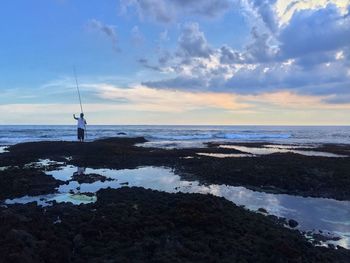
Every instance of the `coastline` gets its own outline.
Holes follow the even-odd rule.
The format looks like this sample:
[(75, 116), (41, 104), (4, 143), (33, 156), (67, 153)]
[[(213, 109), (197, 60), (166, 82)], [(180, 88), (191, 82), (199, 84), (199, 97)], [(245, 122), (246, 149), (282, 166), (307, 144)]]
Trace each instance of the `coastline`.
[[(183, 177), (197, 180), (204, 184), (213, 183), (243, 186), (256, 191), (279, 193), (315, 197), (332, 198), (338, 200), (350, 200), (350, 145), (329, 144), (316, 146), (312, 151), (327, 151), (332, 154), (344, 154), (345, 158), (330, 158), (319, 156), (308, 156), (287, 152), (238, 158), (219, 158), (198, 155), (198, 153), (214, 154), (247, 154), (235, 149), (219, 148), (217, 143), (209, 143), (207, 148), (164, 149), (135, 146), (147, 142), (144, 137), (130, 138), (122, 138), (116, 137), (97, 140), (80, 144), (75, 142), (57, 141), (49, 141), (22, 143), (14, 145), (8, 147), (8, 151), (0, 155), (1, 166), (17, 167), (21, 170), (26, 165), (42, 159), (47, 159), (81, 167), (121, 169), (129, 169), (144, 166), (164, 166), (172, 168)], [(253, 147), (261, 147), (267, 143), (225, 143), (225, 145), (235, 145)]]
[[(175, 193), (167, 193), (132, 187), (123, 187), (119, 189), (98, 190), (96, 203), (75, 206), (70, 204), (53, 202), (45, 211), (33, 203), (8, 205), (2, 205), (0, 217), (6, 223), (1, 227), (5, 237), (1, 242), (5, 251), (14, 258), (31, 256), (35, 262), (40, 262), (36, 256), (45, 257), (37, 251), (46, 251), (50, 256), (59, 254), (76, 262), (83, 262), (84, 255), (100, 260), (117, 255), (121, 260), (134, 253), (136, 258), (148, 262), (157, 259), (161, 262), (175, 262), (180, 255), (185, 261), (194, 262), (199, 259), (210, 262), (219, 254), (225, 261), (234, 260), (282, 260), (319, 262), (323, 260), (331, 262), (346, 262), (350, 257), (350, 251), (330, 244), (329, 248), (313, 246), (299, 231), (286, 228), (285, 221), (243, 209), (224, 199), (210, 195)], [(196, 180), (204, 185), (214, 183), (241, 186), (258, 191), (330, 198), (341, 200), (350, 200), (350, 166), (349, 157), (331, 158), (316, 156), (305, 156), (293, 153), (279, 153), (241, 158), (220, 158), (197, 155), (201, 152), (209, 154), (243, 154), (236, 149), (220, 148), (213, 142), (206, 148), (167, 149), (139, 147), (134, 145), (146, 142), (143, 137), (137, 138), (110, 138), (84, 143), (58, 141), (26, 143), (11, 146), (0, 157), (1, 166), (7, 168), (0, 171), (1, 200), (29, 195), (39, 195), (55, 193), (60, 185), (67, 184), (44, 173), (64, 165), (105, 169), (132, 169), (148, 166), (170, 168), (183, 179)], [(342, 145), (321, 145), (311, 150), (343, 155), (349, 151), (350, 146)], [(63, 244), (56, 252), (48, 243), (47, 234)], [(21, 244), (15, 247), (21, 236), (31, 236), (30, 246)], [(243, 143), (234, 145), (249, 147), (264, 147), (264, 143)], [(42, 230), (33, 228), (34, 218), (39, 218), (43, 224)], [(163, 217), (150, 226), (144, 225), (144, 220), (156, 220), (157, 214)], [(34, 163), (43, 159), (54, 161), (44, 166), (38, 166)], [(95, 175), (87, 183), (103, 178)], [(109, 242), (108, 248), (102, 248), (101, 242)], [(30, 250), (18, 251), (18, 246), (24, 246)], [(124, 227), (128, 237), (122, 237)], [(270, 253), (273, 248), (277, 248), (277, 253)], [(216, 246), (211, 240), (220, 240)], [(112, 238), (110, 231), (117, 234)], [(58, 218), (62, 222), (54, 224)], [(169, 244), (163, 241), (170, 238)], [(228, 222), (237, 222), (233, 226)], [(68, 252), (73, 248), (75, 253)], [(107, 222), (102, 218), (107, 216)], [(11, 220), (5, 219), (10, 215)]]

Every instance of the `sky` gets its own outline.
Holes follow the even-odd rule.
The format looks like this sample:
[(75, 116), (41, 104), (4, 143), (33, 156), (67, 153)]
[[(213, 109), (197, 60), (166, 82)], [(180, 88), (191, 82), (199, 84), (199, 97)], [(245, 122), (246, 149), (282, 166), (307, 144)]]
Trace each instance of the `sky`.
[(118, 0), (12, 0), (2, 2), (0, 10), (0, 125), (21, 124), (75, 124), (71, 115), (80, 113), (79, 101), (74, 77), (74, 67), (76, 70), (85, 114), (89, 124), (147, 124), (276, 125), (350, 125), (350, 0)]

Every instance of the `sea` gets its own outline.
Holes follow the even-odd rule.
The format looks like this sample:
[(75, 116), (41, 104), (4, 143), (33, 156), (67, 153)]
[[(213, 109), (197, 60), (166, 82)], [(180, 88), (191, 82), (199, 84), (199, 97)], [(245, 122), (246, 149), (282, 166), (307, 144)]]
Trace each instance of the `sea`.
[[(322, 144), (327, 143), (346, 144), (350, 144), (350, 126), (208, 126), (152, 125), (93, 125), (87, 127), (87, 140), (90, 141), (102, 138), (113, 137), (145, 137), (148, 141), (147, 146), (170, 148), (204, 147), (206, 142), (212, 141), (227, 142), (254, 142), (259, 141), (286, 144)], [(0, 146), (6, 146), (24, 142), (39, 141), (52, 141), (57, 140), (72, 141), (76, 140), (76, 126), (72, 125), (61, 125), (57, 126), (47, 125), (0, 125)]]

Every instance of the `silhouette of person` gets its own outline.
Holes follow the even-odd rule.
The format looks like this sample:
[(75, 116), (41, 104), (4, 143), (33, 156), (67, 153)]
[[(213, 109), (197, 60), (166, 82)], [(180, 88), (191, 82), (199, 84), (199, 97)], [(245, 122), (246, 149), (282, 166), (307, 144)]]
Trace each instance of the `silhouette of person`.
[(75, 114), (73, 114), (73, 118), (78, 121), (77, 125), (78, 131), (78, 140), (81, 142), (83, 142), (85, 137), (86, 124), (87, 124), (85, 119), (84, 118), (84, 113), (80, 113), (80, 117), (79, 118), (75, 117)]

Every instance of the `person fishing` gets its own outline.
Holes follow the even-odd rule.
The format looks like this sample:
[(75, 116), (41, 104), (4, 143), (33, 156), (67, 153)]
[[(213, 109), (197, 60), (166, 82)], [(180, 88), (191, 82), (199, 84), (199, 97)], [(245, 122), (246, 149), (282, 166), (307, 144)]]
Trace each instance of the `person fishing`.
[(76, 121), (77, 119), (77, 137), (80, 142), (84, 142), (85, 136), (85, 132), (87, 123), (85, 119), (84, 120), (84, 115), (85, 114), (81, 113), (79, 118), (76, 117), (74, 113), (73, 116), (73, 117)]
[(76, 71), (74, 66), (74, 69), (73, 67), (76, 84), (76, 86), (78, 94), (80, 106), (81, 111), (80, 116), (78, 119), (75, 115), (74, 113), (73, 115), (73, 117), (76, 121), (77, 119), (77, 135), (78, 139), (80, 142), (84, 142), (86, 129), (87, 122), (86, 121), (84, 118), (84, 116), (82, 104), (80, 92), (78, 82)]

